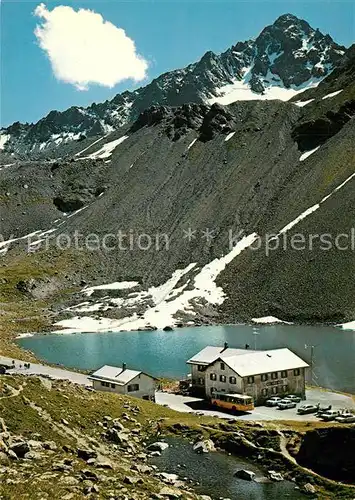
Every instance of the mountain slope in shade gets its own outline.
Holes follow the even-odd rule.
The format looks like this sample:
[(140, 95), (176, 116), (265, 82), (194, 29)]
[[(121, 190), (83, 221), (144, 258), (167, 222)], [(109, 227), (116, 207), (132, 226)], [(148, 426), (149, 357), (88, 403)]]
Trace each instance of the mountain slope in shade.
[[(178, 107), (154, 106), (142, 112), (134, 123), (127, 124), (111, 134), (75, 144), (70, 158), (47, 161), (22, 161), (0, 169), (0, 232), (7, 242), (0, 243), (0, 254), (4, 261), (1, 274), (3, 302), (14, 293), (17, 300), (46, 299), (51, 306), (52, 323), (78, 330), (146, 328), (220, 321), (227, 323), (271, 316), (288, 321), (349, 322), (355, 319), (355, 262), (353, 248), (340, 250), (333, 244), (337, 234), (352, 235), (354, 220), (353, 196), (355, 179), (355, 100), (353, 51), (349, 49), (342, 64), (315, 89), (296, 102), (268, 101), (238, 101), (229, 105), (187, 104)], [(81, 249), (85, 236), (95, 234), (101, 239), (119, 231), (134, 235), (132, 248), (124, 238), (122, 248), (104, 249)], [(291, 247), (291, 238), (301, 232), (307, 242), (312, 235), (330, 234), (334, 241), (330, 248), (321, 248), (317, 236), (305, 250)], [(76, 231), (80, 232), (79, 247), (60, 250), (53, 239), (62, 234), (73, 239)], [(154, 244), (144, 251), (137, 244), (137, 234), (149, 234)], [(279, 244), (277, 249), (266, 252), (267, 235), (274, 235)], [(261, 237), (261, 248), (249, 248), (257, 234)], [(164, 244), (165, 238), (155, 240), (158, 235), (169, 235), (169, 249)], [(81, 292), (86, 285), (95, 292), (91, 295)], [(340, 246), (346, 245), (346, 237), (342, 236)], [(194, 232), (188, 241), (189, 228)], [(110, 236), (108, 244), (116, 243)], [(23, 252), (26, 243), (29, 254)]]
[(153, 105), (178, 106), (187, 103), (218, 103), (227, 104), (239, 100), (272, 99), (288, 100), (296, 94), (316, 85), (335, 68), (344, 55), (344, 48), (335, 43), (332, 38), (311, 27), (307, 22), (287, 13), (277, 19), (274, 24), (265, 28), (256, 39), (238, 43), (219, 55), (208, 51), (199, 61), (184, 68), (163, 74), (146, 86), (132, 92), (126, 91), (103, 103), (93, 104), (87, 108), (73, 107), (63, 112), (52, 111), (44, 118), (35, 124), (24, 124), (16, 123), (0, 132), (0, 148), (3, 153), (46, 155), (60, 146), (87, 138), (107, 134), (138, 117), (141, 112)]

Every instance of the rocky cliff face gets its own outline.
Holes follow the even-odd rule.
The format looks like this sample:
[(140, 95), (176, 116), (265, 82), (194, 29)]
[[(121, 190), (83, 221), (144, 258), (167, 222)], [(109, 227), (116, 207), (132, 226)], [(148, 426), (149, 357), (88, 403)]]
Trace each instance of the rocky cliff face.
[(355, 442), (355, 428), (341, 427), (343, 428), (333, 428), (317, 429), (306, 433), (296, 457), (297, 460), (302, 466), (307, 467), (328, 478), (346, 483), (353, 483), (355, 475), (355, 460), (353, 451)]
[(308, 23), (290, 14), (286, 14), (277, 19), (274, 24), (265, 28), (256, 39), (237, 43), (219, 56), (209, 51), (196, 63), (191, 64), (185, 68), (166, 73), (153, 80), (150, 84), (132, 92), (127, 91), (117, 95), (110, 101), (92, 105), (87, 108), (73, 107), (63, 112), (53, 111), (34, 125), (16, 123), (1, 132), (4, 151), (10, 153), (40, 155), (50, 155), (60, 146), (76, 141), (81, 141), (86, 138), (109, 133), (130, 121), (137, 119), (141, 112), (153, 105), (178, 106), (187, 103), (197, 103), (220, 102), (224, 104), (239, 100), (246, 100), (258, 98), (280, 98), (286, 101), (297, 92), (316, 84), (331, 72), (343, 57), (345, 49), (334, 42), (330, 36), (312, 28)]

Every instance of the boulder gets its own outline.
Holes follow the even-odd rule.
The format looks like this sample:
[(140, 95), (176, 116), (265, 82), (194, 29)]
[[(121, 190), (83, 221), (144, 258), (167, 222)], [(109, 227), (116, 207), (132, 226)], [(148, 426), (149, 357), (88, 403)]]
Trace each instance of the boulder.
[(112, 426), (116, 429), (120, 430), (121, 431), (126, 431), (126, 429), (123, 425), (119, 420), (120, 419), (114, 419), (112, 422)]
[(44, 441), (43, 446), (44, 449), (47, 450), (56, 451), (58, 447), (55, 441)]
[(31, 450), (40, 450), (44, 447), (42, 442), (40, 441), (34, 440), (30, 440), (29, 439), (28, 444)]
[(161, 489), (159, 493), (160, 493), (161, 496), (166, 497), (172, 500), (178, 499), (182, 497), (182, 493), (178, 489), (166, 486)]
[(75, 486), (79, 484), (79, 480), (74, 477), (70, 476), (63, 476), (60, 478), (60, 482), (65, 485), (68, 486)]
[(141, 484), (144, 482), (142, 478), (134, 476), (125, 476), (124, 481), (122, 481), (126, 484), (132, 485)]
[(117, 444), (122, 445), (127, 445), (129, 442), (129, 438), (128, 434), (125, 433), (114, 428), (110, 428), (106, 433), (106, 435), (107, 439)]
[(268, 473), (270, 479), (274, 481), (283, 481), (284, 479), (284, 478), (281, 473), (271, 470), (269, 470)]
[(107, 461), (96, 461), (95, 465), (97, 468), (104, 469), (113, 469), (113, 466), (111, 462)]
[(255, 475), (255, 473), (249, 470), (242, 469), (235, 471), (235, 476), (239, 478), (244, 480), (251, 481), (254, 479)]
[(14, 451), (10, 449), (8, 452), (8, 456), (14, 460), (18, 460), (18, 457)]
[(179, 479), (178, 475), (174, 474), (171, 474), (163, 472), (161, 473), (159, 473), (158, 476), (162, 481), (170, 485), (175, 485), (176, 482), (180, 480)]
[(150, 444), (147, 448), (148, 451), (155, 452), (161, 452), (168, 448), (169, 447), (168, 443), (162, 442), (157, 442)]
[(25, 459), (36, 460), (40, 459), (42, 456), (39, 452), (33, 451), (27, 452), (24, 456)]
[(316, 494), (316, 489), (311, 483), (307, 483), (303, 486), (302, 490), (307, 494), (311, 494), (312, 495)]
[(98, 475), (93, 471), (89, 469), (85, 469), (81, 471), (81, 475), (83, 480), (98, 481), (99, 479)]
[(86, 461), (90, 460), (88, 459), (93, 459), (97, 458), (97, 452), (94, 450), (90, 449), (86, 449), (78, 448), (77, 453), (78, 457)]
[(193, 449), (196, 453), (208, 453), (214, 451), (216, 451), (215, 448), (213, 441), (209, 439), (205, 439), (207, 440), (198, 441), (198, 442), (194, 444)]
[(141, 474), (150, 474), (153, 470), (153, 468), (147, 465), (141, 464), (135, 464), (130, 468), (133, 470), (135, 470)]
[(19, 441), (21, 442), (14, 443), (10, 448), (11, 451), (15, 453), (18, 458), (25, 458), (23, 457), (27, 454), (26, 453), (30, 452), (30, 448), (27, 442), (23, 441)]

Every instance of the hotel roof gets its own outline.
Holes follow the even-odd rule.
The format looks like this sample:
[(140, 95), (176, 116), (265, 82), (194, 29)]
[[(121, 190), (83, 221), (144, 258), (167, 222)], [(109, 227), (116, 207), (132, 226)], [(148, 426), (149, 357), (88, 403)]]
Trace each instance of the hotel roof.
[(304, 368), (310, 366), (290, 350), (286, 348), (263, 351), (254, 351), (242, 349), (237, 349), (207, 346), (206, 348), (201, 351), (186, 363), (208, 366), (218, 360), (222, 361), (226, 364), (241, 377), (299, 368)]

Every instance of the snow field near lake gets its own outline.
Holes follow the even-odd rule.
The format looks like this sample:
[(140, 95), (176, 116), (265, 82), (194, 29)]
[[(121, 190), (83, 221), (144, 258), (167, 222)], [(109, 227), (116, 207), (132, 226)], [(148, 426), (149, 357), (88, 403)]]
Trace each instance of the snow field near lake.
[[(228, 264), (256, 240), (258, 234), (254, 233), (245, 237), (228, 253), (223, 257), (214, 259), (200, 270), (196, 269), (196, 263), (189, 264), (186, 268), (177, 270), (172, 274), (171, 278), (161, 285), (156, 287), (151, 287), (145, 291), (138, 292), (134, 297), (111, 299), (109, 301), (125, 307), (136, 304), (142, 304), (148, 297), (153, 300), (155, 306), (147, 308), (142, 317), (138, 317), (137, 314), (118, 320), (106, 318), (97, 319), (79, 316), (58, 322), (55, 326), (65, 328), (56, 333), (112, 331), (128, 331), (151, 326), (162, 329), (166, 326), (172, 326), (176, 324), (175, 314), (179, 311), (183, 311), (191, 316), (195, 316), (191, 300), (204, 300), (208, 303), (214, 305), (222, 304), (226, 297), (222, 288), (216, 285), (215, 280)], [(176, 287), (182, 278), (188, 275), (194, 270), (195, 276), (188, 279), (180, 287)], [(113, 285), (118, 287), (117, 283), (109, 285), (103, 285), (108, 291)], [(79, 312), (78, 308), (71, 308), (72, 311)], [(84, 289), (84, 294), (89, 289)], [(99, 299), (101, 304), (104, 299)]]
[(95, 290), (119, 290), (128, 289), (136, 287), (140, 283), (136, 282), (117, 282), (109, 284), (85, 288), (82, 292), (88, 296), (91, 296)]
[(266, 316), (268, 317), (256, 318), (252, 318), (252, 321), (257, 324), (265, 325), (270, 324), (270, 325), (275, 324), (288, 324), (288, 325), (292, 324), (292, 323), (284, 321), (272, 316)]
[(339, 325), (337, 326), (339, 326), (344, 330), (351, 330), (355, 331), (355, 321), (353, 321), (351, 322), (346, 323)]

